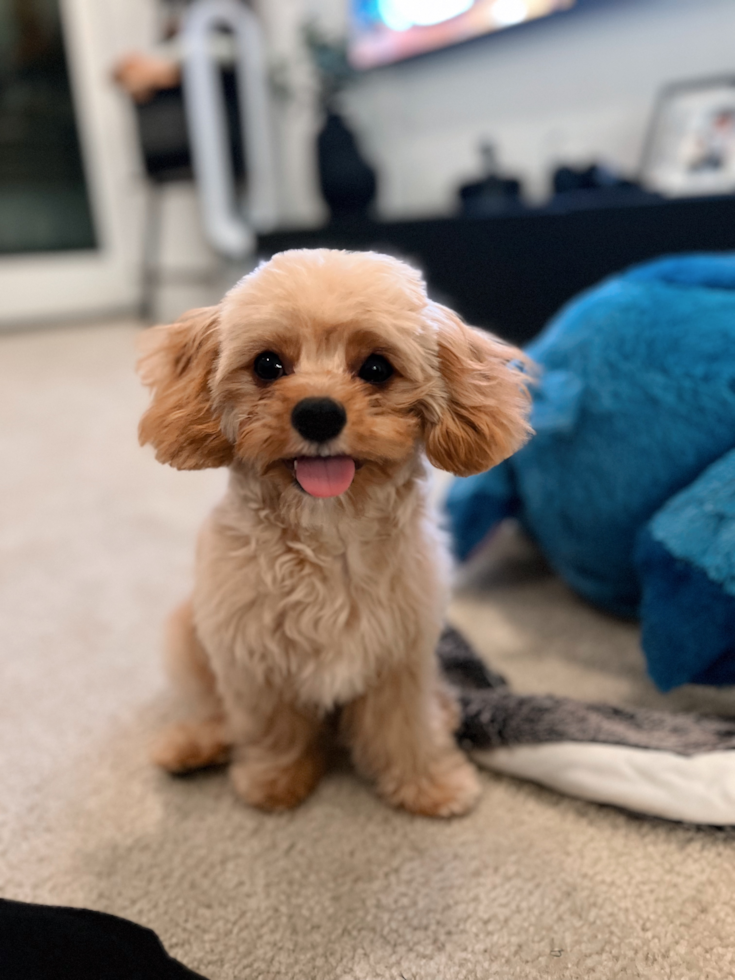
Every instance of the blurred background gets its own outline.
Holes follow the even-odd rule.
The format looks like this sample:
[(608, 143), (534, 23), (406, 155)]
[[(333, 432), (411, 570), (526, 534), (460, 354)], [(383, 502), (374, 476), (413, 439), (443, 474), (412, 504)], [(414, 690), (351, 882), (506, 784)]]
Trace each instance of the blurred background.
[[(192, 94), (197, 67), (185, 40), (197, 5), (175, 0), (0, 0), (0, 325), (9, 326), (132, 315), (157, 321), (216, 298), (260, 257), (292, 244), (378, 247), (408, 256), (426, 270), (433, 290), (475, 321), (521, 341), (530, 338), (562, 301), (614, 269), (662, 252), (735, 247), (728, 197), (735, 185), (730, 133), (735, 118), (730, 77), (735, 10), (730, 0), (256, 0), (223, 0), (199, 17), (204, 54), (218, 77), (216, 109)], [(224, 156), (207, 161), (213, 113), (224, 120)], [(252, 11), (240, 37), (237, 7)]]

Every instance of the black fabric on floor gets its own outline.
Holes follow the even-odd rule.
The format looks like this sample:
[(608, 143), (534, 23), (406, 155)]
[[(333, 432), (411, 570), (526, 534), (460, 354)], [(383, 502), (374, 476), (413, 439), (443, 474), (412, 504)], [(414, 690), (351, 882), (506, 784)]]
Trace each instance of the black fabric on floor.
[(169, 956), (156, 934), (151, 930), (117, 916), (84, 909), (38, 905), (0, 899), (0, 979), (5, 980), (207, 980)]

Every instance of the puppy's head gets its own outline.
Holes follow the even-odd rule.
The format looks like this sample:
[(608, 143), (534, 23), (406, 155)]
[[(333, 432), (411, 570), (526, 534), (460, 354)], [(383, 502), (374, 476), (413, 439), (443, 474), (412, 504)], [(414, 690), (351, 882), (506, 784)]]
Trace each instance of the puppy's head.
[(146, 332), (139, 372), (154, 396), (140, 424), (140, 442), (153, 444), (158, 459), (183, 470), (241, 463), (282, 493), (297, 497), (355, 497), (394, 480), (424, 448), (433, 465), (462, 476), (488, 469), (517, 449), (527, 437), (528, 377), (522, 370), (523, 354), (488, 334), (467, 327), (452, 311), (429, 300), (419, 274), (400, 261), (383, 255), (323, 250), (284, 251), (243, 279), (218, 306), (193, 312), (175, 324)]

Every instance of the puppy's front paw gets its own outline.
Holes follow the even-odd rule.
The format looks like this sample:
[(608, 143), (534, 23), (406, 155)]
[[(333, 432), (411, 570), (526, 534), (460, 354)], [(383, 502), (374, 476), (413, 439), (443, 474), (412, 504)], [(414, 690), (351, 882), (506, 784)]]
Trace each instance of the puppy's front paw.
[(302, 803), (313, 791), (320, 779), (324, 769), (323, 761), (319, 753), (309, 753), (288, 764), (273, 760), (245, 757), (231, 765), (230, 776), (236, 792), (249, 805), (265, 810), (272, 811), (291, 809)]
[(478, 800), (481, 790), (477, 771), (459, 751), (439, 759), (426, 775), (407, 779), (389, 788), (379, 787), (384, 797), (391, 803), (417, 815), (436, 817), (449, 817), (463, 815), (473, 808)]
[(226, 736), (224, 723), (219, 719), (208, 719), (202, 721), (181, 723), (173, 725), (161, 732), (152, 745), (151, 758), (156, 765), (173, 774), (179, 774), (226, 762), (229, 756), (231, 746)]

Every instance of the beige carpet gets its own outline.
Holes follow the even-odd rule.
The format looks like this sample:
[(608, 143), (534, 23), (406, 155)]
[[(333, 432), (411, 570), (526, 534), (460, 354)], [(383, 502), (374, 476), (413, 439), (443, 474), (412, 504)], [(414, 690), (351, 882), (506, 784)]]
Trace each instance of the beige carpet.
[[(0, 891), (6, 897), (86, 906), (127, 916), (156, 929), (172, 953), (213, 980), (379, 980), (533, 980), (537, 978), (719, 980), (735, 977), (735, 833), (647, 821), (507, 779), (484, 776), (484, 796), (476, 813), (452, 823), (431, 822), (390, 811), (348, 771), (333, 773), (304, 807), (289, 816), (263, 816), (237, 803), (220, 771), (178, 781), (164, 777), (146, 764), (146, 739), (170, 709), (157, 656), (162, 615), (188, 588), (195, 528), (223, 485), (222, 473), (180, 474), (159, 466), (135, 442), (136, 419), (145, 400), (132, 371), (134, 324), (0, 337)], [(666, 699), (654, 693), (643, 675), (635, 627), (600, 616), (575, 599), (533, 559), (507, 540), (467, 579), (453, 607), (453, 619), (519, 690), (555, 692), (628, 703), (733, 710), (732, 692), (704, 694), (690, 688)]]

